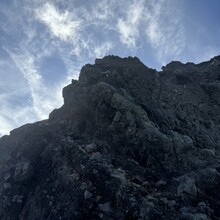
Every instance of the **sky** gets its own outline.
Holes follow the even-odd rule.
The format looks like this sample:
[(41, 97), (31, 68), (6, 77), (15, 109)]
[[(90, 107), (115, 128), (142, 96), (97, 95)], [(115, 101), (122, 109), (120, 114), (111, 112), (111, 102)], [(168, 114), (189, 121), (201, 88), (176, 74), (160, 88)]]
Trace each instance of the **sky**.
[(88, 63), (94, 64), (95, 58), (100, 58), (106, 55), (116, 55), (124, 57), (135, 56), (139, 57), (143, 63), (149, 67), (160, 70), (162, 66), (174, 60), (179, 60), (184, 63), (188, 61), (198, 63), (220, 54), (220, 0), (214, 0), (49, 0), (0, 0), (0, 136), (7, 134), (13, 129), (25, 124), (48, 118), (49, 113), (55, 108), (61, 107), (63, 103), (62, 94), (62, 88), (71, 82), (71, 79), (77, 79), (82, 66)]

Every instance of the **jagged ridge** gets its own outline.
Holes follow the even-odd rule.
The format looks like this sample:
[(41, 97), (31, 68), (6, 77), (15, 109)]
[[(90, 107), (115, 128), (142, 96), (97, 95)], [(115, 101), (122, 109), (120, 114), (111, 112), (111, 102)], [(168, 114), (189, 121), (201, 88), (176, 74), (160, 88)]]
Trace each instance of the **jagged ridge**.
[(162, 68), (161, 72), (148, 68), (137, 58), (122, 58), (114, 56), (108, 56), (101, 59), (97, 59), (94, 65), (86, 65), (82, 68), (78, 81), (73, 80), (71, 84), (63, 89), (64, 105), (51, 113), (48, 120), (26, 125), (11, 132), (10, 136), (4, 136), (0, 141), (0, 213), (1, 219), (125, 219), (218, 219), (220, 215), (219, 211), (220, 205), (220, 128), (220, 56), (200, 64), (173, 62)]

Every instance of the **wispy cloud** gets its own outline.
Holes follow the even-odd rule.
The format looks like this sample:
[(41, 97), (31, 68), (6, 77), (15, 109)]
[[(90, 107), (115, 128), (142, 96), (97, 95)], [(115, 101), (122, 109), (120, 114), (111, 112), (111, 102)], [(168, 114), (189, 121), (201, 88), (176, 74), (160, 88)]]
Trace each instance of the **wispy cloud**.
[(0, 123), (1, 121), (0, 126), (0, 138), (2, 135), (9, 134), (7, 133), (15, 127), (15, 123), (14, 125), (13, 120), (7, 120), (6, 116), (5, 118), (4, 115), (0, 115)]
[[(147, 1), (138, 1), (134, 0), (132, 1), (128, 1), (127, 7), (124, 5), (124, 11), (127, 11), (120, 17), (118, 17), (117, 27), (121, 42), (131, 50), (136, 49), (140, 46), (147, 45), (151, 47), (154, 52), (155, 56), (159, 63), (163, 64), (171, 59), (178, 59), (181, 55), (184, 49), (185, 45), (185, 34), (184, 27), (182, 23), (181, 10), (181, 5), (179, 1), (175, 2), (169, 0)], [(144, 36), (146, 37), (144, 41)]]
[(110, 22), (106, 22), (107, 20), (109, 21), (109, 19), (113, 19), (114, 15), (114, 12), (113, 7), (117, 5), (117, 1), (113, 0), (114, 1), (108, 1), (108, 2), (104, 0), (99, 0), (95, 2), (95, 7), (92, 7), (92, 8), (90, 16), (90, 20), (92, 17), (93, 21), (102, 21), (108, 24)]
[(131, 3), (126, 11), (126, 14), (124, 18), (119, 18), (118, 20), (117, 27), (120, 35), (120, 39), (122, 43), (126, 45), (130, 48), (135, 48), (136, 44), (137, 39), (138, 40), (140, 32), (139, 30), (140, 28), (140, 22), (142, 21), (144, 9), (144, 1), (135, 1)]
[(28, 123), (24, 119), (30, 120), (32, 118), (28, 118), (28, 115), (24, 115), (20, 117), (20, 112), (27, 108), (23, 101), (27, 99), (28, 97), (29, 90), (26, 83), (25, 79), (21, 75), (18, 69), (14, 66), (12, 60), (2, 59), (0, 61), (0, 118), (0, 136), (8, 133), (12, 129), (18, 126), (22, 123)]
[(103, 57), (106, 53), (107, 52), (113, 47), (113, 46), (111, 42), (106, 42), (102, 44), (95, 47), (94, 52), (95, 56), (98, 58)]
[(51, 3), (47, 3), (41, 8), (36, 10), (36, 16), (37, 18), (48, 26), (50, 30), (52, 35), (59, 38), (64, 41), (70, 41), (75, 38), (77, 37), (77, 32), (80, 26), (80, 21), (73, 18), (71, 14), (67, 11), (61, 12), (52, 4)]
[(31, 101), (32, 108), (35, 114), (37, 119), (41, 119), (49, 117), (48, 116), (48, 114), (51, 110), (58, 103), (60, 103), (59, 97), (53, 96), (48, 90), (43, 83), (41, 74), (38, 71), (36, 66), (35, 65), (35, 61), (36, 61), (34, 57), (26, 51), (20, 52), (15, 53), (6, 49), (5, 49), (10, 56), (13, 61), (22, 74), (24, 78), (27, 82), (28, 87), (29, 87), (32, 100)]
[(181, 22), (181, 14), (178, 5), (170, 1), (160, 0), (156, 2), (154, 0), (152, 5), (147, 9), (146, 14), (147, 14), (146, 21), (146, 35), (149, 42), (152, 47), (155, 51), (157, 55), (159, 60), (163, 63), (169, 61), (169, 59), (178, 59), (183, 50), (185, 46), (185, 37), (184, 28)]

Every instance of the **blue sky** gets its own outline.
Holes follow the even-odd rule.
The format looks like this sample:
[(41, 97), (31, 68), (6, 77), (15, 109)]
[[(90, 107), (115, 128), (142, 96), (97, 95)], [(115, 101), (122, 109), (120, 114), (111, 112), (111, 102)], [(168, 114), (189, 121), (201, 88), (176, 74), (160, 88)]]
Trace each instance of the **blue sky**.
[(220, 0), (214, 0), (93, 0), (53, 0), (49, 1), (37, 0), (0, 0), (0, 136), (6, 134), (12, 129), (27, 123), (47, 118), (49, 113), (55, 108), (59, 108), (62, 104), (62, 87), (70, 83), (72, 78), (77, 79), (80, 68), (87, 63), (94, 63), (95, 58), (111, 54), (122, 56), (137, 56), (148, 66), (160, 70), (161, 66), (174, 60), (185, 62), (191, 61), (198, 63), (220, 54)]

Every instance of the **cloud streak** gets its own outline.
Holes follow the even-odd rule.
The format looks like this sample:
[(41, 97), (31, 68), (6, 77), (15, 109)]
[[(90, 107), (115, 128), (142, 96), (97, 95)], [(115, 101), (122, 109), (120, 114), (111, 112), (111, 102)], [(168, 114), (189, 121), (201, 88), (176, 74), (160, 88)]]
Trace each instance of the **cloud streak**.
[[(14, 126), (19, 125), (22, 121), (22, 123), (32, 122), (37, 120), (46, 119), (50, 111), (55, 107), (59, 107), (62, 99), (61, 95), (57, 95), (56, 87), (51, 90), (46, 87), (43, 83), (41, 74), (39, 73), (35, 64), (35, 58), (30, 54), (26, 51), (20, 52), (15, 52), (5, 49), (10, 56), (12, 60), (22, 75), (26, 83), (26, 87), (24, 96), (23, 97), (21, 91), (19, 91), (18, 96), (21, 100), (20, 104), (16, 106), (7, 106), (7, 102), (5, 106), (4, 106), (7, 110), (8, 114), (12, 116), (14, 122), (13, 124)], [(10, 120), (6, 117), (5, 113), (1, 118), (4, 124), (5, 129), (2, 128), (1, 134), (10, 128), (9, 124)], [(5, 123), (8, 122), (8, 124)]]
[(81, 25), (79, 20), (73, 18), (71, 14), (67, 11), (61, 12), (52, 4), (51, 3), (47, 3), (41, 8), (36, 10), (36, 17), (46, 25), (47, 25), (51, 32), (52, 36), (58, 37), (59, 38), (63, 41), (70, 41), (75, 38), (77, 37), (77, 32), (80, 30), (78, 30)]
[(121, 42), (130, 48), (132, 48), (132, 49), (136, 47), (136, 41), (138, 40), (140, 33), (140, 24), (143, 17), (144, 9), (144, 1), (140, 1), (142, 0), (138, 1), (134, 1), (131, 3), (126, 11), (126, 16), (123, 18), (119, 18), (118, 21), (117, 26), (119, 33)]
[(146, 22), (146, 35), (149, 42), (152, 47), (155, 51), (158, 58), (163, 64), (170, 59), (178, 59), (182, 52), (185, 46), (185, 37), (184, 28), (181, 22), (181, 13), (177, 5), (173, 4), (169, 1), (160, 0), (155, 3), (151, 5), (150, 9), (146, 10), (147, 15)]

